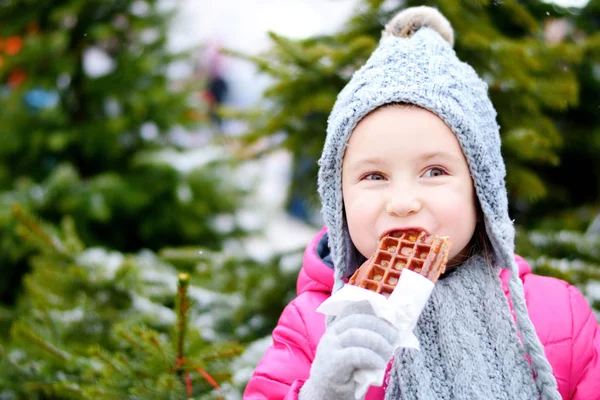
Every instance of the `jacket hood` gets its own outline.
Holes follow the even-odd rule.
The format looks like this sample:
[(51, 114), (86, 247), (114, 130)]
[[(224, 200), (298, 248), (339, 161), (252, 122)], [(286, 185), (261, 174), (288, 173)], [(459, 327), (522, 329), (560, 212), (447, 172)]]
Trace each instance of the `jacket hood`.
[(297, 282), (297, 291), (298, 295), (310, 291), (315, 291), (330, 294), (334, 283), (333, 265), (328, 244), (327, 228), (323, 227), (315, 236), (305, 250), (303, 258), (302, 268), (299, 274)]

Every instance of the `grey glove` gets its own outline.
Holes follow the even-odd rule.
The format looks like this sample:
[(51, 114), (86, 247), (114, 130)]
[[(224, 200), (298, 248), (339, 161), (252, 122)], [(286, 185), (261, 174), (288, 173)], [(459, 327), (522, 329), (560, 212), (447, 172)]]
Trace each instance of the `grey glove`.
[(395, 343), (399, 335), (398, 330), (389, 323), (375, 315), (369, 303), (365, 302), (358, 302), (355, 306), (349, 307), (329, 325), (317, 348), (316, 355), (311, 367), (310, 376), (301, 389), (299, 395), (300, 400), (318, 400), (354, 399), (355, 383), (353, 379), (353, 373), (359, 369), (366, 369), (385, 368), (393, 353)]

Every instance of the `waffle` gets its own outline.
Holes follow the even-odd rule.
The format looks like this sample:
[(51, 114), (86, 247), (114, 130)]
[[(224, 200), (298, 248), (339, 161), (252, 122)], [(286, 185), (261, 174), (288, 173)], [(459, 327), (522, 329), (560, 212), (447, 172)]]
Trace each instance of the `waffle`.
[(349, 280), (350, 284), (364, 288), (389, 297), (398, 282), (403, 269), (408, 269), (424, 276), (435, 283), (441, 274), (445, 272), (448, 255), (451, 244), (450, 237), (431, 236), (424, 232), (414, 231), (406, 231), (404, 232), (395, 232), (382, 238), (376, 251), (369, 261), (356, 271)]

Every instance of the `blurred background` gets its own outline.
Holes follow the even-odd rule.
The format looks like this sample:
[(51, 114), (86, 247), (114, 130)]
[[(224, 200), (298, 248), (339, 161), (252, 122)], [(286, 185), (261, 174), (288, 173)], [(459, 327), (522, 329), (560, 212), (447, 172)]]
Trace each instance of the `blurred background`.
[(434, 5), (448, 17), (456, 32), (455, 50), (487, 83), (498, 114), (507, 166), (511, 213), (518, 227), (517, 249), (539, 274), (556, 276), (577, 286), (600, 313), (600, 0), (513, 1), (505, 0), (288, 0), (222, 1), (195, 0), (0, 0), (0, 317), (0, 399), (239, 399), (254, 367), (270, 342), (270, 334), (283, 308), (293, 297), (304, 248), (322, 226), (316, 189), (317, 163), (325, 135), (326, 119), (340, 89), (376, 46), (384, 22), (404, 6)]

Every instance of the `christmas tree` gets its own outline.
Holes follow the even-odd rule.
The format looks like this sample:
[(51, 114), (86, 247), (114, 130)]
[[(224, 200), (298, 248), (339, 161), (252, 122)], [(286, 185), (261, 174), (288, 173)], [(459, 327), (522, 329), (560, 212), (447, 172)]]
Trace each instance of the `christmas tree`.
[(559, 277), (575, 284), (585, 293), (600, 317), (600, 224), (598, 197), (600, 185), (600, 148), (597, 144), (600, 137), (600, 121), (597, 94), (600, 89), (600, 76), (597, 72), (597, 61), (600, 56), (600, 36), (599, 32), (600, 0), (590, 0), (585, 7), (567, 18), (552, 18), (546, 22), (547, 31), (552, 32), (552, 41), (573, 43), (581, 52), (581, 60), (572, 68), (577, 77), (579, 92), (577, 106), (560, 113), (554, 111), (553, 116), (565, 141), (558, 151), (560, 162), (559, 168), (541, 168), (540, 172), (549, 184), (549, 195), (536, 204), (524, 205), (525, 223), (518, 247), (527, 255), (534, 268), (540, 273)]
[(241, 347), (233, 342), (205, 340), (196, 305), (191, 292), (198, 289), (191, 284), (191, 274), (180, 272), (148, 250), (133, 254), (124, 254), (99, 248), (85, 248), (77, 235), (71, 218), (65, 218), (60, 229), (41, 223), (15, 207), (19, 236), (38, 250), (38, 254), (32, 259), (32, 271), (25, 278), (24, 293), (14, 311), (15, 319), (11, 328), (11, 340), (3, 344), (0, 360), (0, 394), (3, 398), (52, 399), (109, 399), (134, 397), (144, 399), (223, 398), (219, 383), (230, 380), (229, 361), (240, 353)]
[[(209, 123), (204, 105), (192, 101), (199, 83), (174, 81), (168, 77), (168, 67), (178, 60), (190, 61), (190, 54), (174, 54), (167, 49), (166, 30), (173, 17), (158, 1), (51, 1), (39, 4), (24, 0), (0, 3), (0, 17), (9, 23), (0, 26), (0, 262), (3, 272), (0, 289), (0, 397), (21, 399), (112, 398), (219, 398), (233, 390), (230, 363), (242, 350), (233, 338), (254, 338), (268, 330), (260, 320), (250, 324), (252, 302), (241, 301), (233, 290), (216, 293), (212, 283), (196, 272), (199, 251), (216, 256), (203, 261), (205, 269), (214, 266), (225, 241), (234, 240), (244, 232), (234, 215), (242, 194), (248, 190), (223, 177), (231, 177), (236, 162), (226, 150), (212, 146), (184, 150), (177, 146), (177, 136)], [(223, 270), (224, 274), (237, 272), (247, 260), (242, 252), (237, 254), (235, 268)], [(177, 264), (167, 262), (167, 255), (178, 253)], [(250, 283), (240, 279), (234, 289), (249, 287)], [(235, 331), (243, 322), (250, 327), (242, 332)], [(191, 254), (180, 255), (192, 246), (197, 246)], [(278, 269), (275, 261), (264, 268)]]
[(4, 83), (0, 100), (0, 200), (3, 206), (0, 216), (1, 228), (0, 261), (10, 284), (0, 290), (1, 299), (8, 303), (14, 299), (14, 282), (27, 267), (25, 261), (28, 251), (13, 233), (15, 224), (10, 215), (10, 204), (17, 203), (48, 221), (56, 223), (65, 215), (72, 216), (78, 232), (86, 244), (106, 246), (123, 251), (136, 251), (142, 247), (158, 250), (162, 246), (192, 243), (202, 243), (217, 250), (225, 237), (211, 223), (216, 215), (231, 213), (240, 194), (217, 179), (221, 167), (210, 157), (194, 166), (177, 167), (162, 160), (178, 153), (177, 148), (155, 155), (165, 146), (173, 143), (173, 134), (194, 127), (208, 119), (201, 105), (191, 107), (192, 86), (173, 83), (168, 77), (168, 67), (178, 60), (190, 60), (190, 54), (174, 54), (167, 49), (166, 31), (174, 12), (160, 9), (158, 1), (48, 1), (41, 5), (25, 0), (2, 3), (0, 7), (0, 19), (10, 22), (0, 26), (0, 82)]

